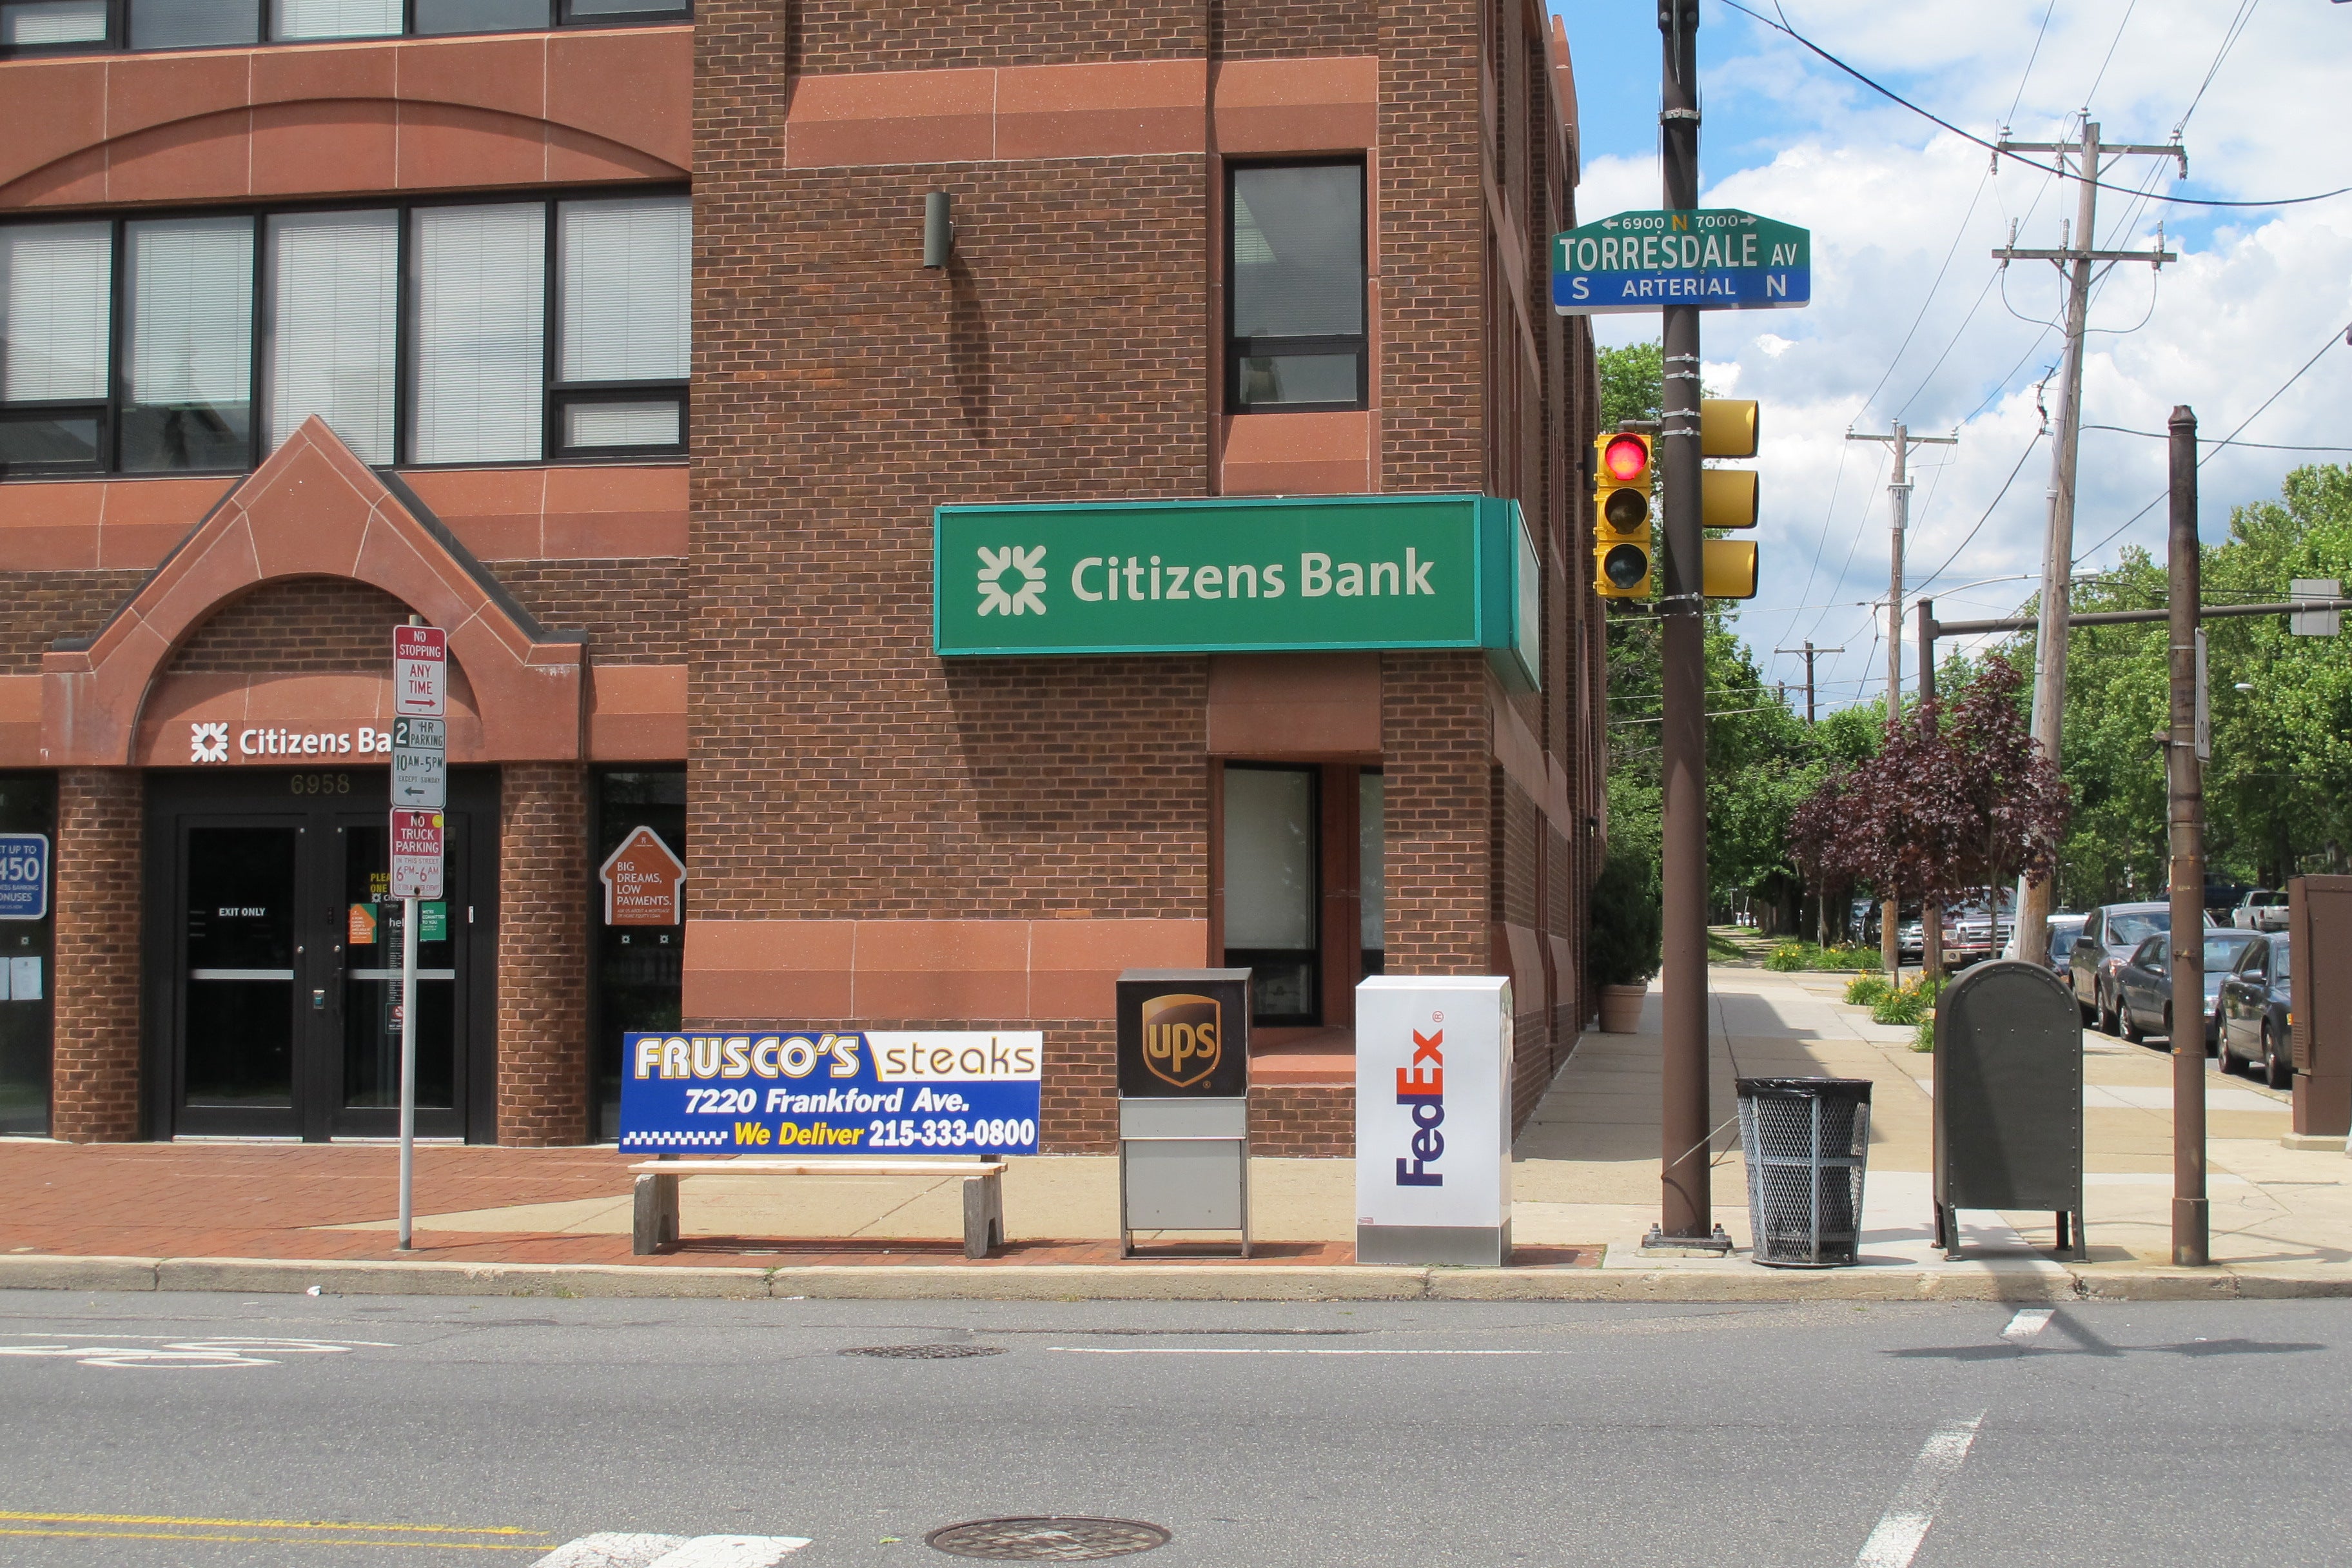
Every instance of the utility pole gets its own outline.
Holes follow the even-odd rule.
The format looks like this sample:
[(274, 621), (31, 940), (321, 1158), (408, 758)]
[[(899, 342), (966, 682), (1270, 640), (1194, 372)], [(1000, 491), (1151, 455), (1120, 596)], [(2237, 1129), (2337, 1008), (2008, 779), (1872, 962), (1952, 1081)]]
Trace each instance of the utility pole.
[(1801, 653), (1805, 666), (1806, 720), (1809, 726), (1816, 722), (1815, 659), (1819, 655), (1846, 651), (1843, 645), (1836, 647), (1818, 648), (1808, 639), (1801, 648), (1776, 648), (1775, 653)]
[[(1997, 139), (1994, 163), (2002, 153), (2035, 153), (2054, 155), (2060, 172), (2078, 181), (2077, 211), (2071, 231), (2062, 225), (2061, 246), (2055, 250), (2017, 248), (2013, 224), (2011, 245), (1991, 253), (1999, 260), (2042, 259), (2058, 266), (2068, 280), (2058, 432), (2053, 449), (2037, 634), (2035, 679), (2031, 733), (2054, 764), (2060, 763), (2067, 647), (2085, 317), (2095, 262), (2147, 261), (2158, 268), (2177, 257), (2164, 249), (2161, 225), (2153, 252), (2095, 249), (2097, 183), (2105, 156), (2172, 156), (2186, 179), (2187, 155), (2182, 144), (2108, 144), (2100, 141), (2100, 125), (2085, 116), (2078, 142), (2013, 142), (2004, 132)], [(2020, 888), (2015, 925), (2016, 951), (2021, 954), (2045, 951), (2053, 883), (2046, 881)]]
[[(1896, 421), (1887, 436), (1847, 432), (1847, 440), (1888, 443), (1893, 454), (1893, 474), (1888, 487), (1891, 507), (1890, 589), (1888, 601), (1886, 727), (1891, 735), (1901, 718), (1901, 676), (1903, 567), (1911, 483), (1906, 462), (1910, 449), (1926, 444), (1957, 445), (1957, 437), (1912, 437), (1904, 423)], [(1900, 981), (1899, 889), (1889, 889), (1882, 909), (1881, 956), (1883, 967)], [(1923, 945), (1930, 912), (1923, 907)]]
[(2210, 1204), (2207, 1188), (2203, 1030), (2205, 1005), (2202, 968), (2205, 868), (2200, 759), (2197, 736), (2199, 622), (2201, 599), (2201, 574), (2197, 521), (2197, 425), (2192, 410), (2179, 405), (2169, 416), (2168, 637), (2170, 719), (2167, 750), (2169, 805), (2171, 1011), (2175, 1190), (2172, 1205), (2172, 1259), (2175, 1266), (2196, 1267), (2210, 1263)]
[[(1711, 1215), (1711, 1120), (1707, 1026), (1705, 689), (1701, 432), (1700, 312), (1696, 304), (1669, 304), (1663, 310), (1664, 377), (1659, 473), (1663, 488), (1664, 593), (1661, 601), (1663, 714), (1662, 1216), (1645, 1245), (1658, 1250), (1727, 1252), (1731, 1243)], [(1658, 16), (1663, 48), (1661, 128), (1664, 207), (1678, 211), (1697, 207), (1698, 110), (1696, 34), (1699, 24), (1699, 0), (1659, 0)]]

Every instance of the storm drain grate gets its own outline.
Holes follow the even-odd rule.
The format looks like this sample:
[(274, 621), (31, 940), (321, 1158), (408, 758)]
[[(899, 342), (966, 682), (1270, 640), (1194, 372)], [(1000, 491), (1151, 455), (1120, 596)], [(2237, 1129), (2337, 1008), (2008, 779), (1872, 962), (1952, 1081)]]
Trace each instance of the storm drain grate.
[(922, 1344), (857, 1347), (843, 1349), (839, 1354), (887, 1359), (921, 1360), (955, 1359), (991, 1356), (1005, 1353), (1004, 1348), (961, 1343), (928, 1343)]
[(941, 1552), (966, 1558), (993, 1561), (1086, 1561), (1105, 1559), (1145, 1552), (1166, 1543), (1172, 1537), (1167, 1529), (1141, 1521), (1098, 1518), (1050, 1516), (974, 1521), (945, 1527), (925, 1536), (927, 1543)]

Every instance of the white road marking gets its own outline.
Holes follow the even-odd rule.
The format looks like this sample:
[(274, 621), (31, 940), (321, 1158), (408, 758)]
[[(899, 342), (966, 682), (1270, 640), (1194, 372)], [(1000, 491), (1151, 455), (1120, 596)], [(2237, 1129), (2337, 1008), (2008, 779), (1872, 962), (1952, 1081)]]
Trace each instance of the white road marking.
[(808, 1537), (715, 1535), (687, 1538), (671, 1535), (614, 1532), (600, 1532), (578, 1538), (537, 1561), (532, 1568), (773, 1568), (786, 1556), (812, 1543)]
[(2000, 1334), (2003, 1339), (2014, 1342), (2022, 1342), (2039, 1333), (2051, 1321), (2054, 1314), (2052, 1309), (2024, 1309), (2018, 1310)]
[[(342, 1353), (358, 1344), (379, 1345), (374, 1342), (330, 1342), (299, 1339), (226, 1337), (168, 1342), (159, 1347), (152, 1345), (44, 1343), (0, 1346), (0, 1356), (76, 1359), (82, 1365), (114, 1368), (206, 1368), (274, 1365), (278, 1355)], [(122, 1339), (153, 1341), (161, 1336), (126, 1335)]]
[(1980, 1412), (1975, 1416), (1946, 1422), (1927, 1439), (1910, 1471), (1854, 1560), (1854, 1568), (1908, 1568), (1933, 1523), (1942, 1490), (1966, 1460), (1986, 1413)]
[(1074, 1347), (1050, 1346), (1045, 1349), (1065, 1353), (1086, 1353), (1113, 1355), (1257, 1355), (1390, 1356), (1538, 1356), (1566, 1353), (1546, 1350), (1517, 1349), (1339, 1349), (1219, 1347)]

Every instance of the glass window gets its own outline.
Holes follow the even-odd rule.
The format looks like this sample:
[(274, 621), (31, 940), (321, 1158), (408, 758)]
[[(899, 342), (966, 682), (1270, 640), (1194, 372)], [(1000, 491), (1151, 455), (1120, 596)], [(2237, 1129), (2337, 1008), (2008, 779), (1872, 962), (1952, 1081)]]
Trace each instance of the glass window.
[(1257, 1022), (1312, 1024), (1320, 1017), (1319, 956), (1318, 949), (1317, 775), (1314, 770), (1228, 764), (1223, 773), (1224, 942), (1228, 965), (1253, 968), (1254, 1012)]
[(548, 0), (415, 0), (414, 31), (420, 35), (482, 33), (545, 28), (549, 24)]
[(591, 865), (591, 917), (597, 952), (593, 1006), (592, 1092), (596, 1142), (617, 1139), (623, 1037), (631, 1030), (674, 1030), (681, 1024), (683, 900), (663, 908), (658, 900), (609, 901), (604, 878), (666, 872), (665, 853), (682, 862), (688, 852), (686, 775), (681, 768), (604, 773), (597, 783), (597, 843)]
[(1360, 973), (1374, 976), (1384, 972), (1385, 928), (1385, 879), (1384, 780), (1379, 773), (1366, 772), (1359, 775), (1359, 883), (1362, 955)]
[[(51, 879), (40, 904), (42, 914), (0, 917), (0, 1134), (43, 1136), (49, 1131), (55, 890), (53, 853), (47, 861)], [(0, 834), (39, 836), (53, 850), (55, 843), (55, 786), (52, 773), (0, 773)]]
[(2105, 940), (2111, 947), (2144, 942), (2150, 934), (2169, 932), (2169, 910), (2116, 912), (2108, 917)]
[(106, 42), (109, 33), (108, 0), (10, 0), (0, 5), (0, 48), (52, 47)]
[(121, 466), (128, 471), (240, 468), (250, 459), (254, 223), (248, 216), (132, 222), (125, 230), (126, 389), (122, 417)]
[(1228, 211), (1229, 407), (1234, 412), (1362, 407), (1366, 399), (1364, 172), (1360, 163), (1233, 168)]
[[(565, 450), (675, 447), (683, 444), (685, 384), (690, 369), (690, 207), (687, 197), (667, 196), (562, 203), (559, 213), (562, 331), (558, 399), (563, 407), (561, 444)], [(652, 399), (640, 395), (647, 384), (676, 383), (675, 395)], [(603, 395), (574, 398), (573, 391), (600, 388)]]
[(272, 0), (272, 39), (295, 40), (373, 37), (397, 35), (402, 31), (402, 0)]
[(416, 378), (412, 435), (413, 460), (423, 463), (537, 459), (542, 456), (545, 206), (540, 203), (419, 209), (415, 215)]
[(567, 0), (563, 7), (566, 21), (585, 22), (601, 19), (659, 14), (682, 15), (688, 8), (683, 0)]
[(101, 460), (103, 407), (38, 407), (42, 405), (101, 404), (107, 398), (111, 227), (101, 222), (25, 226), (0, 229), (0, 473), (94, 467)]
[(259, 6), (255, 0), (129, 0), (129, 47), (133, 49), (157, 49), (255, 43), (259, 39)]
[(274, 450), (310, 415), (320, 416), (365, 462), (380, 466), (393, 461), (397, 312), (398, 214), (390, 209), (372, 212), (280, 215), (268, 220), (272, 324), (268, 375), (269, 446)]

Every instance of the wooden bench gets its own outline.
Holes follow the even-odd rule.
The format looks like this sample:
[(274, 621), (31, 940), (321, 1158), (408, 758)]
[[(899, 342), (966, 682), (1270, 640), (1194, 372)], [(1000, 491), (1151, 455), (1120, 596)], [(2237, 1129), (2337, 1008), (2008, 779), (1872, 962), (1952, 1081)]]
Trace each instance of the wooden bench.
[(887, 1175), (961, 1179), (964, 1252), (968, 1258), (987, 1258), (1003, 1240), (1002, 1183), (1004, 1162), (946, 1162), (918, 1160), (792, 1159), (742, 1157), (662, 1160), (629, 1165), (635, 1176), (632, 1251), (638, 1256), (653, 1255), (660, 1246), (680, 1240), (679, 1180), (689, 1175), (778, 1176)]

